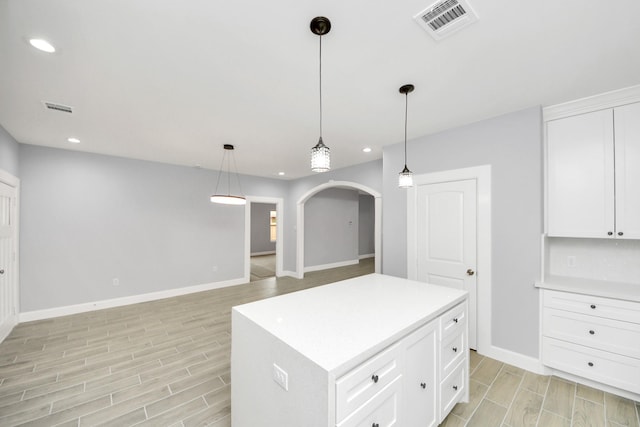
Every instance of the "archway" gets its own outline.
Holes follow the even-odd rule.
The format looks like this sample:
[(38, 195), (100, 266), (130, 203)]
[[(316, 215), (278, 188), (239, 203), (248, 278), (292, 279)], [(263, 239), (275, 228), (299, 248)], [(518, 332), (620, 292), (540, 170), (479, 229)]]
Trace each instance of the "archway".
[(346, 181), (330, 181), (313, 188), (304, 193), (297, 202), (297, 217), (296, 228), (297, 232), (296, 243), (296, 276), (301, 280), (304, 276), (304, 206), (307, 200), (319, 192), (331, 188), (338, 188), (358, 190), (369, 194), (374, 197), (375, 222), (374, 225), (375, 241), (374, 245), (375, 251), (374, 259), (375, 273), (381, 273), (381, 207), (382, 207), (381, 194), (371, 188), (358, 183)]

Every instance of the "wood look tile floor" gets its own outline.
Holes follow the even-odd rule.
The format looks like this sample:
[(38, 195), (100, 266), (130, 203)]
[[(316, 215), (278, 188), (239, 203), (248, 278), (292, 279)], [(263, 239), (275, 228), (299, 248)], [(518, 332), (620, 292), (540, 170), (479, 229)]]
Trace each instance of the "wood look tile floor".
[[(306, 274), (305, 279), (273, 278), (248, 284), (151, 302), (33, 322), (18, 325), (0, 346), (0, 426), (126, 426), (139, 425), (162, 426), (184, 426), (209, 425), (217, 427), (230, 426), (230, 311), (232, 306), (373, 272), (373, 258), (356, 265)], [(639, 426), (638, 419), (640, 404), (555, 378), (538, 376), (472, 353), (471, 403), (457, 405), (443, 426), (572, 426)]]

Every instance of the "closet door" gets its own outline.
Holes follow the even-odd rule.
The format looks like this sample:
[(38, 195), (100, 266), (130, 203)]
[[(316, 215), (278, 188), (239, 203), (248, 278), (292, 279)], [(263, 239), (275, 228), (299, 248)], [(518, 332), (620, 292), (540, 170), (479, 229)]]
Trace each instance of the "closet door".
[(640, 103), (635, 103), (614, 109), (615, 137), (615, 169), (616, 191), (616, 238), (640, 239)]
[(547, 122), (547, 232), (549, 236), (601, 238), (612, 238), (615, 232), (614, 213), (614, 144), (613, 109), (608, 109)]

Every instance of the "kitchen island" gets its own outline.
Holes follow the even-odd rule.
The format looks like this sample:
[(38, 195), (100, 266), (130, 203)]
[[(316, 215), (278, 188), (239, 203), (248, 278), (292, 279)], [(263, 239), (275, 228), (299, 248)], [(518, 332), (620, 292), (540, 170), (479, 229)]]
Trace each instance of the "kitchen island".
[(232, 422), (233, 427), (266, 426), (291, 427), (364, 426), (368, 427), (411, 426), (435, 426), (442, 421), (458, 401), (468, 401), (467, 292), (379, 274), (371, 274), (331, 284), (234, 307), (232, 313), (232, 352), (231, 356)]

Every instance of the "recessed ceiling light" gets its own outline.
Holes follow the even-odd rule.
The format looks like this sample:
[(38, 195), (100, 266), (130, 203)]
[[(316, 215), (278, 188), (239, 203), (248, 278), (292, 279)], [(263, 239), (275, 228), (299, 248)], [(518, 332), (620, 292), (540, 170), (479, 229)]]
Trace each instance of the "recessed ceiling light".
[(81, 142), (78, 138), (72, 137), (71, 137), (66, 140), (70, 143), (77, 144)]
[(281, 172), (283, 171), (279, 172), (278, 173), (279, 176), (284, 176), (285, 174), (285, 172)]
[(35, 48), (48, 53), (54, 53), (56, 50), (54, 46), (52, 45), (47, 41), (43, 39), (29, 39), (29, 43)]
[(362, 149), (363, 152), (368, 153), (372, 151), (372, 148), (368, 147), (366, 147)]

